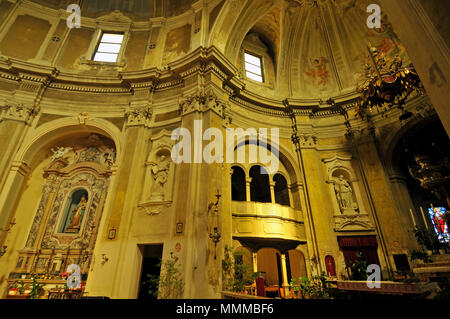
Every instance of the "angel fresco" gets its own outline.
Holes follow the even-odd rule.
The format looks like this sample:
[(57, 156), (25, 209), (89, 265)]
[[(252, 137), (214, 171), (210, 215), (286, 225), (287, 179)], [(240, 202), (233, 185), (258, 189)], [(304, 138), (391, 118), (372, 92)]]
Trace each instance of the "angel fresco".
[(312, 65), (309, 71), (305, 72), (309, 77), (313, 78), (313, 82), (314, 86), (318, 87), (320, 86), (324, 86), (327, 84), (329, 76), (330, 76), (328, 71), (327, 68), (328, 59), (325, 57), (321, 57), (314, 59), (311, 63)]

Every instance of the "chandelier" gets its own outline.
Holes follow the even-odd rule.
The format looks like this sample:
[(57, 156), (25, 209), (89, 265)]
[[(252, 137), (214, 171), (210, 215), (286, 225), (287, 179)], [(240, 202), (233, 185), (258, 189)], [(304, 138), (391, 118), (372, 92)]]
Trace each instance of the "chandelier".
[(399, 120), (405, 120), (414, 114), (405, 110), (404, 106), (409, 96), (414, 92), (424, 96), (425, 91), (421, 81), (417, 73), (411, 63), (408, 67), (403, 67), (403, 59), (398, 55), (392, 58), (387, 58), (384, 53), (379, 53), (377, 49), (369, 44), (368, 49), (370, 57), (370, 62), (365, 64), (363, 75), (363, 79), (357, 85), (357, 91), (360, 95), (360, 99), (357, 105), (357, 113), (363, 120), (366, 116), (368, 111), (372, 112), (373, 108), (377, 108), (381, 110), (383, 116), (386, 116), (386, 111), (395, 107), (403, 111)]

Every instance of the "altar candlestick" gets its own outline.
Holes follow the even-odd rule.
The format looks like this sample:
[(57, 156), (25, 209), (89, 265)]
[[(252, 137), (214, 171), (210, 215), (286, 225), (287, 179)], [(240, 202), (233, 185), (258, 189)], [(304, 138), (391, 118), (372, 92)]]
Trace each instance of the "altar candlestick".
[(410, 207), (410, 213), (413, 223), (414, 227), (416, 227), (416, 223), (414, 218), (412, 209)]
[(424, 222), (426, 229), (429, 230), (427, 221), (422, 207), (420, 207), (420, 208)]

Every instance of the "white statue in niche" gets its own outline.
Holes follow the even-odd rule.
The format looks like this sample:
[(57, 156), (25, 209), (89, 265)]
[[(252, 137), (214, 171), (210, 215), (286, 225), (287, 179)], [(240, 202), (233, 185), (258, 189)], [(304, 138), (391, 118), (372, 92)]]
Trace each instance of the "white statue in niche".
[(51, 162), (55, 161), (55, 160), (63, 158), (63, 157), (74, 148), (70, 147), (57, 147), (56, 150), (52, 148), (51, 150), (53, 153), (53, 155), (51, 159)]
[(153, 180), (154, 180), (151, 191), (151, 200), (164, 200), (164, 186), (168, 180), (168, 176), (170, 167), (170, 163), (165, 155), (161, 155), (158, 163), (152, 163), (152, 169), (151, 169)]
[(338, 179), (335, 181), (334, 185), (337, 199), (342, 212), (342, 214), (344, 210), (355, 210), (357, 207), (357, 205), (353, 199), (353, 191), (348, 181), (344, 179), (343, 175), (340, 175)]

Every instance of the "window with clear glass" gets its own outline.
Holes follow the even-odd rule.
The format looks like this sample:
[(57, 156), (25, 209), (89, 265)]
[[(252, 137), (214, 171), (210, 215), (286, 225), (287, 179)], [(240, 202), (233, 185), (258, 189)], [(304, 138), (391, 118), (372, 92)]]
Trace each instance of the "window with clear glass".
[(260, 57), (253, 55), (249, 53), (245, 52), (244, 55), (246, 76), (251, 79), (262, 83), (263, 81), (262, 68), (262, 61)]
[(116, 33), (107, 33), (103, 33), (99, 43), (95, 52), (93, 60), (100, 62), (110, 62), (114, 63), (117, 62), (120, 50), (123, 42), (124, 34)]

